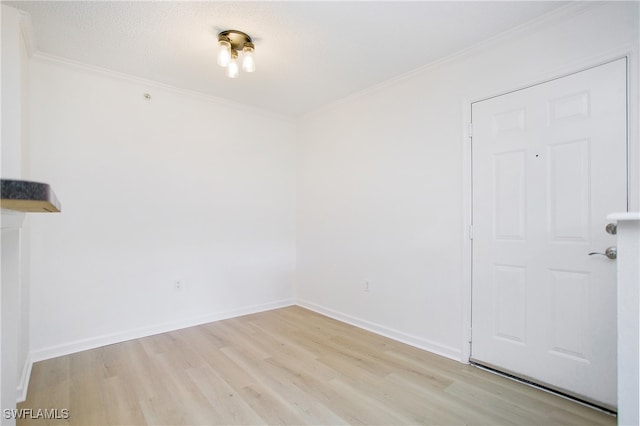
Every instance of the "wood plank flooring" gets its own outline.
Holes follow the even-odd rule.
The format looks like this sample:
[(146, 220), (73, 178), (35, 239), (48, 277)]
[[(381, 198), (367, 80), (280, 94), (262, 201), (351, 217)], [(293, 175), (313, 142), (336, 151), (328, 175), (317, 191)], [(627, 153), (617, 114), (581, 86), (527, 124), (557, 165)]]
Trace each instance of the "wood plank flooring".
[(70, 424), (75, 425), (193, 425), (238, 424), (336, 425), (341, 424), (396, 425), (415, 424), (434, 425), (480, 424), (489, 425), (589, 425), (616, 425), (615, 417), (498, 376), (362, 330), (298, 307), (288, 307), (130, 341), (36, 363), (33, 368), (27, 400), (18, 407), (28, 409), (69, 409), (69, 418), (54, 420), (41, 419), (19, 420), (18, 425)]

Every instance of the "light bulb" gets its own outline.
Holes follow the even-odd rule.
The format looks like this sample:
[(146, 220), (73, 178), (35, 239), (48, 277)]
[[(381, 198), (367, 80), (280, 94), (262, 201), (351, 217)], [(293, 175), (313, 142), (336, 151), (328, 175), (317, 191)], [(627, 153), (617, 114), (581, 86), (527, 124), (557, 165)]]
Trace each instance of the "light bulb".
[(226, 67), (229, 65), (231, 58), (231, 45), (228, 39), (224, 38), (219, 38), (219, 49), (217, 58), (217, 62), (219, 66)]
[(255, 62), (253, 54), (254, 52), (254, 48), (252, 43), (246, 43), (243, 49), (243, 54), (242, 67), (244, 71), (249, 72), (255, 72)]
[(227, 76), (231, 78), (237, 78), (239, 74), (239, 69), (237, 59), (237, 53), (236, 55), (232, 55), (232, 56), (227, 68)]

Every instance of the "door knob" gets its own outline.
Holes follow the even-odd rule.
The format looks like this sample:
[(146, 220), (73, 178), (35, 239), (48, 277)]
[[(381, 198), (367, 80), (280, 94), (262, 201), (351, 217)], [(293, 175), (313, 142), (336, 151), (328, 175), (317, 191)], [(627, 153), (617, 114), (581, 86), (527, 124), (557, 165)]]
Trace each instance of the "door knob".
[(606, 249), (604, 253), (596, 252), (591, 252), (587, 254), (589, 255), (603, 255), (612, 260), (617, 258), (617, 249), (615, 246), (611, 246)]
[(617, 225), (614, 223), (608, 223), (605, 228), (606, 232), (612, 235), (616, 235), (617, 233)]

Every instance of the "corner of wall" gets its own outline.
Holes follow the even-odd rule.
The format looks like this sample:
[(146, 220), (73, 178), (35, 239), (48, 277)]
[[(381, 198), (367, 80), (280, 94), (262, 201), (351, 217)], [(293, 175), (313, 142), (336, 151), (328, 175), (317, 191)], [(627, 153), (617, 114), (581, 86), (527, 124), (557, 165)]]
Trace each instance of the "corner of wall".
[(19, 379), (17, 390), (17, 402), (20, 403), (26, 401), (29, 383), (33, 365), (32, 357), (28, 353), (22, 369), (22, 373)]
[(416, 336), (376, 323), (369, 321), (328, 308), (305, 300), (297, 299), (296, 304), (301, 307), (354, 326), (417, 348), (457, 361), (461, 361), (462, 352), (459, 349), (451, 347), (426, 339)]
[(26, 47), (27, 53), (30, 59), (38, 50), (37, 44), (30, 14), (24, 11), (20, 11), (20, 24), (21, 34)]

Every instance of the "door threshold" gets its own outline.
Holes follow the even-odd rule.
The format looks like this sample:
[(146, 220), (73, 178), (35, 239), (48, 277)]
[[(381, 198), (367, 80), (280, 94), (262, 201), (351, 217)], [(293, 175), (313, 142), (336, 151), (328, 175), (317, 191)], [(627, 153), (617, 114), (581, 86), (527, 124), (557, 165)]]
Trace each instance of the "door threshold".
[(617, 412), (608, 408), (596, 404), (574, 396), (523, 378), (505, 372), (470, 360), (469, 362), (472, 366), (526, 385), (546, 392), (565, 399), (569, 400), (611, 416), (617, 417)]

